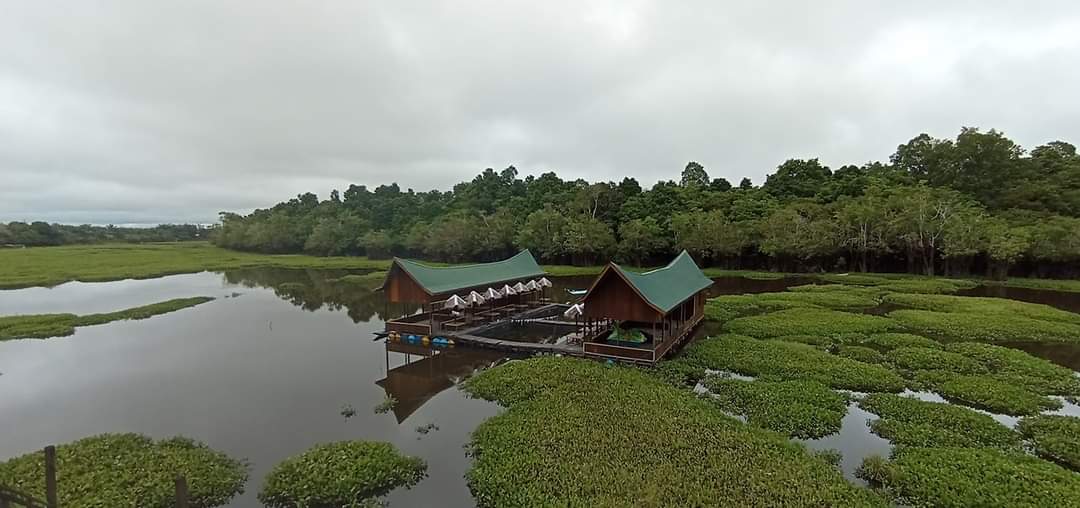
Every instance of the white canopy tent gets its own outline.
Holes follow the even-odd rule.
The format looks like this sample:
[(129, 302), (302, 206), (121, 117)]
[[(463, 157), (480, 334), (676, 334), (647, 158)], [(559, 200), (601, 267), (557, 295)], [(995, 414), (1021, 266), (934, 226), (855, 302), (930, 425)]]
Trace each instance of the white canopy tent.
[(457, 295), (452, 295), (444, 301), (443, 308), (448, 309), (463, 308), (467, 306), (468, 304), (465, 299), (462, 298)]

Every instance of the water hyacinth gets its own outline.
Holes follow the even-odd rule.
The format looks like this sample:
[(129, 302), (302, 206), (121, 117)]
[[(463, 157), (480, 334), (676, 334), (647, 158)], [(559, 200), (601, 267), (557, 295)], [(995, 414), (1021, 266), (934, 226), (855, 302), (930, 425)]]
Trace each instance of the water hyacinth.
[(806, 308), (796, 308), (763, 314), (738, 318), (726, 323), (725, 329), (732, 333), (762, 338), (790, 335), (826, 335), (858, 333), (863, 334), (891, 331), (898, 327), (895, 321), (883, 317), (864, 314), (856, 314), (822, 309)]
[(781, 382), (747, 381), (711, 376), (704, 383), (718, 405), (726, 411), (747, 416), (747, 423), (795, 437), (814, 439), (835, 433), (840, 429), (841, 421), (847, 410), (848, 398), (815, 381), (785, 381)]
[(986, 447), (1019, 450), (1020, 438), (1019, 434), (1000, 424), (990, 416), (973, 410), (949, 404), (919, 400), (915, 398), (891, 394), (871, 394), (859, 401), (860, 408), (878, 415), (880, 419), (873, 421), (871, 427), (873, 432), (897, 445), (927, 447)]
[(399, 487), (413, 487), (426, 476), (426, 463), (418, 458), (401, 455), (390, 443), (362, 441), (343, 441), (318, 445), (301, 454), (279, 463), (267, 476), (258, 498), (266, 506), (277, 508), (370, 505), (378, 498)]
[(1030, 440), (1036, 453), (1040, 456), (1058, 463), (1075, 471), (1080, 471), (1080, 418), (1072, 416), (1054, 415), (1039, 415), (1022, 419), (1018, 424), (1017, 430)]
[[(163, 508), (175, 506), (175, 476), (184, 475), (189, 487), (189, 501), (192, 507), (223, 506), (242, 491), (249, 475), (246, 463), (209, 448), (204, 444), (185, 438), (175, 438), (159, 441), (137, 434), (105, 434), (82, 439), (56, 447), (59, 504), (66, 508), (128, 506)], [(23, 490), (40, 499), (44, 499), (44, 453), (39, 451), (0, 463), (0, 484)]]

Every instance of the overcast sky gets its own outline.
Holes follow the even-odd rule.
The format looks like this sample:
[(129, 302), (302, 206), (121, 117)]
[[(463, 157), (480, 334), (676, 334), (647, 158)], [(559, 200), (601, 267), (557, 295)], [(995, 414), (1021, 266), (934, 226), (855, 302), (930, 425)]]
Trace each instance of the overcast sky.
[(708, 1), (445, 1), (122, 1), (0, 0), (0, 220), (42, 220), (75, 223), (213, 222), (219, 210), (247, 212), (311, 190), (324, 198), (332, 188), (397, 182), (405, 189), (446, 189), (488, 167), (516, 166), (523, 175), (554, 170), (565, 178), (617, 180), (631, 175), (647, 186), (660, 179), (674, 179), (689, 159), (703, 163), (711, 176), (758, 182), (785, 159), (819, 157), (830, 166), (887, 159), (897, 145), (922, 132), (953, 138), (961, 126), (996, 127), (1028, 149), (1054, 139), (1080, 143), (1080, 2), (868, 2), (744, 2), (744, 6)]

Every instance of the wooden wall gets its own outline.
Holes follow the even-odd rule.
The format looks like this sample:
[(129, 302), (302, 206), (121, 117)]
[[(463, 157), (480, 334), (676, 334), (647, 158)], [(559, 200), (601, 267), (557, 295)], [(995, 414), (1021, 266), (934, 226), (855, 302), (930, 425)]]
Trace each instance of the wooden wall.
[(658, 321), (663, 317), (652, 307), (620, 276), (612, 269), (606, 269), (587, 296), (585, 302), (585, 316), (591, 318), (609, 318), (625, 321), (654, 322)]
[(403, 302), (412, 303), (428, 303), (431, 297), (410, 276), (395, 263), (391, 267), (388, 274), (388, 278), (384, 290), (386, 294), (388, 301), (392, 303), (399, 303)]

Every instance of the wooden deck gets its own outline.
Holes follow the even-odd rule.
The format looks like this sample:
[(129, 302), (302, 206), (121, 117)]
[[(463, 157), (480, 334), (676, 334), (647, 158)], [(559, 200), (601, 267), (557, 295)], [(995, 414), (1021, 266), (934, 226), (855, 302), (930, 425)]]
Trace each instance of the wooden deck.
[(598, 337), (608, 334), (607, 330), (587, 339), (580, 344), (565, 344), (535, 343), (494, 338), (483, 335), (484, 330), (497, 323), (509, 321), (527, 321), (545, 324), (573, 324), (557, 320), (541, 317), (553, 307), (566, 308), (561, 304), (550, 304), (535, 308), (526, 309), (494, 321), (483, 322), (458, 330), (443, 330), (432, 335), (427, 321), (410, 322), (403, 320), (387, 321), (386, 332), (394, 331), (404, 334), (411, 334), (421, 336), (436, 336), (452, 339), (456, 346), (476, 347), (511, 352), (521, 354), (558, 354), (568, 356), (620, 361), (652, 366), (658, 362), (675, 347), (689, 339), (701, 318), (689, 323), (678, 332), (670, 336), (663, 342), (652, 347), (645, 346), (639, 347), (608, 344), (597, 341)]

